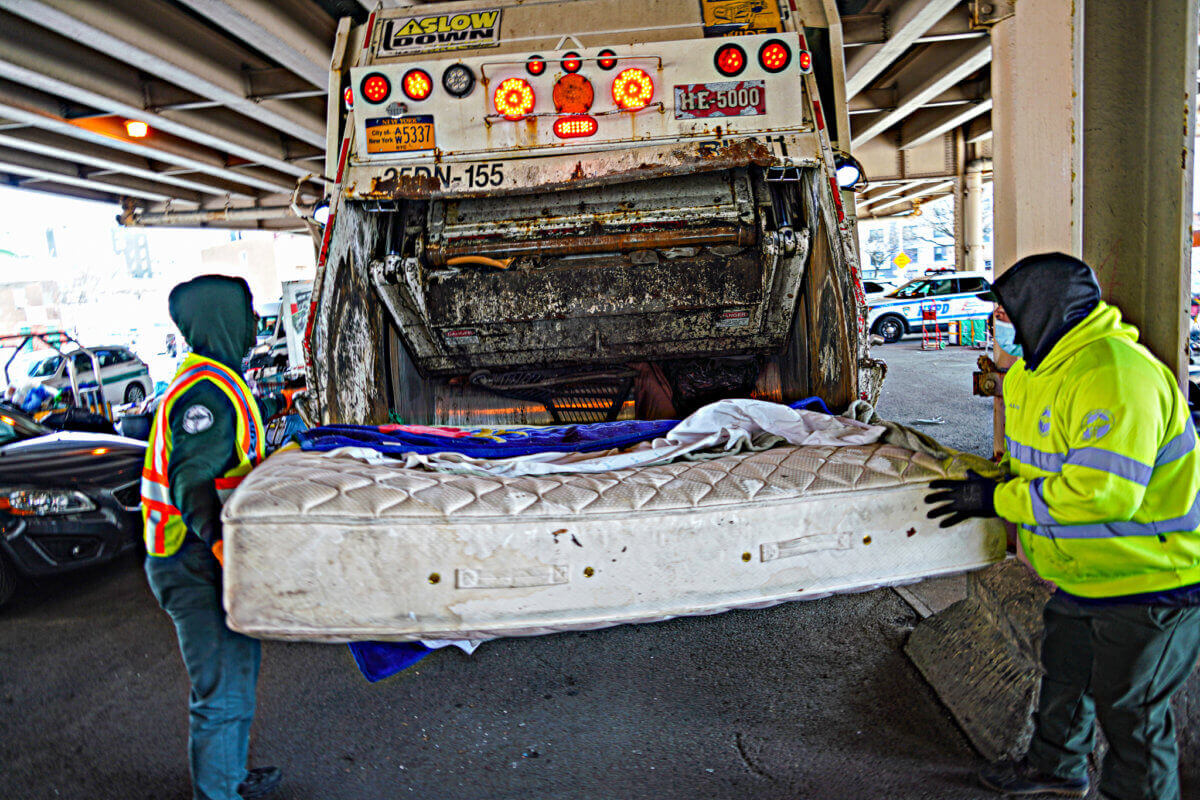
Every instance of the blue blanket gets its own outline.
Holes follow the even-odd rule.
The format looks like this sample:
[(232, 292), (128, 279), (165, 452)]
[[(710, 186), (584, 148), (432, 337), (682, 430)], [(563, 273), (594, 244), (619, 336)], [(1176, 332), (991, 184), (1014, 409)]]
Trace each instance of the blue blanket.
[[(366, 447), (387, 455), (399, 456), (406, 453), (426, 454), (452, 452), (478, 458), (498, 459), (547, 452), (594, 452), (612, 449), (621, 449), (661, 437), (679, 424), (679, 420), (639, 421), (630, 420), (601, 423), (548, 426), (445, 428), (405, 425), (364, 426), (360, 425), (333, 425), (318, 427), (298, 433), (295, 439), (305, 451), (328, 451), (343, 447)], [(790, 407), (831, 413), (823, 401), (814, 397), (792, 403)]]

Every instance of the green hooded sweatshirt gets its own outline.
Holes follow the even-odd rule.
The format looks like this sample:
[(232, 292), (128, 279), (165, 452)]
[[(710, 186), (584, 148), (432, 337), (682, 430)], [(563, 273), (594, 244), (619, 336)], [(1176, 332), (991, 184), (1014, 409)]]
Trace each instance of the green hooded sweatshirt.
[[(173, 446), (168, 472), (172, 503), (178, 508), (188, 529), (211, 546), (221, 538), (220, 517), (221, 504), (213, 482), (238, 462), (235, 446), (236, 424), (235, 411), (227, 397), (209, 381), (201, 381), (182, 395), (174, 404), (169, 420)], [(250, 290), (244, 279), (208, 274), (177, 285), (169, 295), (169, 314), (195, 354), (216, 360), (240, 374), (242, 359), (255, 344), (256, 323)], [(258, 398), (262, 419), (272, 416), (279, 408), (279, 400)], [(185, 430), (184, 419), (191, 420)]]

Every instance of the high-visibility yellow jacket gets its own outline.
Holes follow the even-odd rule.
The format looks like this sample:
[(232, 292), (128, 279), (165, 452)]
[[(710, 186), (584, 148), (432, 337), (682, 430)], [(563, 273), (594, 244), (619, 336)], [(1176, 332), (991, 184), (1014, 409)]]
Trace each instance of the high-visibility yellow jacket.
[(1019, 525), (1021, 545), (1037, 573), (1069, 593), (1088, 598), (1112, 597), (1169, 590), (1200, 583), (1200, 450), (1187, 405), (1171, 372), (1137, 341), (1138, 329), (1122, 321), (1119, 310), (1103, 302), (1063, 337), (1033, 372), (1019, 359), (1008, 372), (1004, 384), (1007, 467), (1017, 477), (1000, 485), (994, 495), (997, 514)]
[(193, 353), (186, 358), (163, 398), (153, 420), (141, 481), (142, 509), (146, 551), (153, 556), (171, 556), (180, 549), (186, 535), (187, 527), (178, 508), (172, 503), (168, 478), (172, 446), (170, 424), (170, 415), (176, 401), (200, 381), (210, 381), (229, 399), (236, 417), (236, 445), (237, 463), (214, 482), (217, 493), (223, 502), (240, 482), (263, 457), (265, 452), (264, 427), (257, 403), (240, 375), (219, 362)]

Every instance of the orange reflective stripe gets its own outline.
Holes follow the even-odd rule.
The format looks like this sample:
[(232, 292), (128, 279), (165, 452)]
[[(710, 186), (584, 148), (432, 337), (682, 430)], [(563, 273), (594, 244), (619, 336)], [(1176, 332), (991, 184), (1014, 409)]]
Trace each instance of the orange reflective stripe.
[[(213, 379), (211, 375), (205, 375), (199, 374), (187, 378), (177, 386), (177, 391), (169, 393), (168, 397), (164, 398), (162, 406), (166, 406), (169, 400), (173, 401), (176, 395), (183, 393), (202, 380)], [(248, 424), (243, 428), (239, 443), (240, 449), (244, 452), (250, 451), (250, 435), (249, 426), (253, 424), (252, 420), (248, 420)], [(241, 411), (247, 411), (243, 405)]]
[(225, 489), (230, 490), (237, 487), (242, 481), (245, 476), (227, 476), (223, 477), (219, 477), (214, 480), (215, 487), (219, 490)]

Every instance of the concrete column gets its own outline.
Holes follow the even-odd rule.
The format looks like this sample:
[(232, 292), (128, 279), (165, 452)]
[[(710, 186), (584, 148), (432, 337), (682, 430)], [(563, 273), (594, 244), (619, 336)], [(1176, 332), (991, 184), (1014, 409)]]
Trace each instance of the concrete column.
[(983, 211), (982, 171), (984, 166), (982, 162), (974, 162), (968, 166), (965, 176), (965, 188), (963, 194), (963, 244), (965, 269), (969, 271), (980, 271), (984, 270)]
[(1141, 341), (1175, 371), (1182, 385), (1187, 379), (1187, 306), (1189, 298), (1194, 149), (1196, 118), (1198, 0), (1142, 0), (1135, 3), (1085, 0), (1084, 20), (1083, 145), (1082, 257), (1097, 270), (1105, 294), (1142, 333)]
[(1083, 96), (1075, 90), (1082, 82), (1082, 18), (1085, 3), (1077, 0), (1041, 0), (1037, 3), (1015, 3), (1015, 14), (992, 27), (993, 61), (992, 65), (994, 188), (994, 262), (997, 276), (1025, 255), (1047, 251), (1059, 251), (1081, 255), (1081, 209), (1076, 201), (1082, 194), (1082, 131), (1079, 123)]

